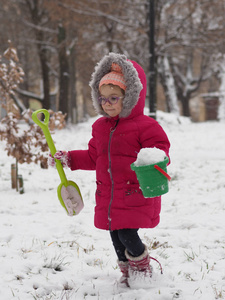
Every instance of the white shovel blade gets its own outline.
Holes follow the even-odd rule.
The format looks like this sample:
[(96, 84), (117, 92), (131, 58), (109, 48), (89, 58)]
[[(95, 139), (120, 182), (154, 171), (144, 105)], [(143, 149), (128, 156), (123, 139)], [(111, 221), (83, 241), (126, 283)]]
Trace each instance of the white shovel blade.
[(63, 185), (61, 189), (61, 196), (68, 212), (69, 217), (70, 216), (73, 216), (75, 211), (76, 216), (77, 215), (78, 215), (83, 208), (84, 206), (84, 204), (80, 195), (75, 187), (71, 185), (69, 185), (66, 187)]

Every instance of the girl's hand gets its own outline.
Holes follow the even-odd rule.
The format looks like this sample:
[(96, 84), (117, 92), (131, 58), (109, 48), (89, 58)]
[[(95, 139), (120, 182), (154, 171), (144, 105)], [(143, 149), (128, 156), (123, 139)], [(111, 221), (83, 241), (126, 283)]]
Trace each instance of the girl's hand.
[(69, 167), (69, 169), (71, 165), (70, 162), (70, 156), (68, 152), (66, 151), (57, 151), (54, 156), (55, 157), (53, 157), (50, 152), (49, 154), (48, 161), (48, 165), (51, 167), (55, 167), (56, 163), (55, 164), (55, 159), (60, 160), (61, 163), (63, 167)]

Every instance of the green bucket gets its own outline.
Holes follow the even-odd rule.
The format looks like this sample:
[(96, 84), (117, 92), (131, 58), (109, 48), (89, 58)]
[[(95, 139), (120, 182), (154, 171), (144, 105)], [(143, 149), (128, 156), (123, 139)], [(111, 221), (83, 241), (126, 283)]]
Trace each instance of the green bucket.
[(136, 174), (141, 189), (144, 196), (144, 197), (149, 198), (156, 197), (164, 194), (168, 192), (169, 188), (168, 186), (168, 182), (171, 178), (170, 177), (167, 173), (167, 165), (169, 161), (168, 157), (165, 157), (164, 161), (159, 162), (155, 164), (148, 165), (142, 166), (135, 166), (133, 162), (131, 165), (131, 168)]

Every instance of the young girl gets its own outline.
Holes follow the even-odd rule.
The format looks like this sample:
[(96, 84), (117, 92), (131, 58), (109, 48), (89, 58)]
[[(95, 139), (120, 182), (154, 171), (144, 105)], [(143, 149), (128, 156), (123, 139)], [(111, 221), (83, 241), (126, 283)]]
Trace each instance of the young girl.
[[(161, 197), (149, 198), (144, 198), (137, 179), (135, 172), (131, 170), (130, 166), (136, 159), (139, 152), (142, 148), (151, 148), (155, 147), (164, 151), (167, 157), (170, 145), (165, 133), (159, 124), (153, 119), (143, 114), (146, 94), (146, 77), (142, 68), (135, 62), (127, 59), (125, 55), (111, 53), (105, 57), (97, 64), (90, 83), (92, 91), (92, 99), (96, 111), (103, 116), (92, 125), (92, 136), (88, 146), (88, 150), (60, 151), (55, 153), (54, 158), (59, 159), (73, 170), (96, 170), (96, 202), (94, 222), (97, 228), (109, 231), (118, 259), (118, 264), (122, 274), (121, 282), (129, 286), (129, 277), (140, 274), (151, 278), (152, 272), (150, 265), (150, 258), (146, 247), (138, 235), (138, 228), (154, 228), (159, 222), (159, 217), (161, 206)], [(50, 159), (50, 165), (54, 165), (54, 159)]]

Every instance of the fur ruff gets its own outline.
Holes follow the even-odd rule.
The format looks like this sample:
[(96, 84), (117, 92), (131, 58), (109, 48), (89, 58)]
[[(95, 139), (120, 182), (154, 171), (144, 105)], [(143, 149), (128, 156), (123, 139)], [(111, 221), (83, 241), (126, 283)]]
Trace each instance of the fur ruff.
[(145, 244), (145, 249), (144, 251), (140, 256), (136, 257), (131, 256), (128, 252), (126, 248), (125, 253), (125, 255), (128, 260), (134, 262), (139, 262), (143, 260), (144, 259), (149, 256), (147, 247), (146, 246)]
[(112, 63), (117, 63), (122, 69), (123, 74), (125, 79), (127, 88), (125, 92), (125, 96), (123, 100), (123, 108), (119, 116), (120, 118), (124, 118), (129, 116), (132, 110), (138, 102), (140, 92), (143, 87), (138, 75), (138, 73), (131, 61), (127, 60), (127, 57), (124, 55), (113, 53), (109, 53), (108, 55), (104, 56), (100, 62), (96, 65), (93, 75), (92, 73), (92, 78), (89, 84), (92, 90), (91, 94), (94, 107), (97, 113), (104, 116), (108, 116), (104, 111), (99, 103), (98, 98), (100, 96), (99, 89), (99, 83), (103, 76), (111, 71), (111, 67)]

